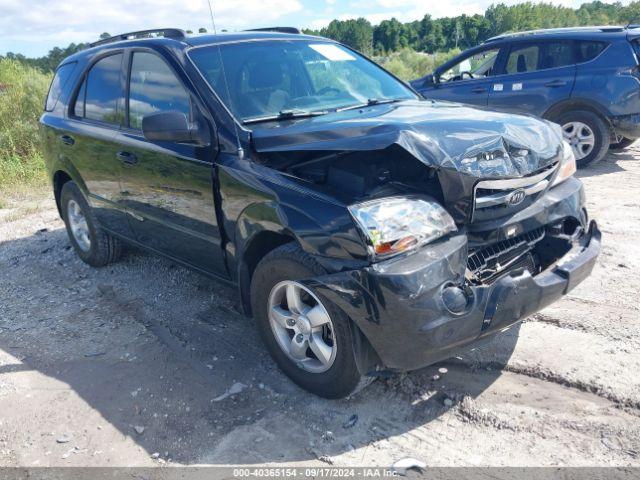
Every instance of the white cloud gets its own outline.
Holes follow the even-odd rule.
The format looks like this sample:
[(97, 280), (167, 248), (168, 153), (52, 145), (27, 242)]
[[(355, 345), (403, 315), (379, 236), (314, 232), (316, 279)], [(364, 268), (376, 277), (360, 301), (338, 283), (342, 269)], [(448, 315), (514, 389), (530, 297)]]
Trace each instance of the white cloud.
[[(93, 41), (104, 31), (114, 34), (129, 31), (154, 27), (176, 27), (193, 30), (202, 27), (212, 30), (207, 0), (138, 0), (134, 1), (94, 0), (67, 0), (63, 2), (52, 0), (42, 0), (28, 3), (23, 0), (0, 0), (0, 28), (4, 43), (8, 41), (25, 42), (46, 40), (56, 44), (65, 45), (71, 42)], [(267, 25), (286, 15), (302, 10), (301, 0), (244, 0), (240, 2), (220, 1), (212, 0), (216, 17), (216, 28), (233, 30), (246, 27)]]

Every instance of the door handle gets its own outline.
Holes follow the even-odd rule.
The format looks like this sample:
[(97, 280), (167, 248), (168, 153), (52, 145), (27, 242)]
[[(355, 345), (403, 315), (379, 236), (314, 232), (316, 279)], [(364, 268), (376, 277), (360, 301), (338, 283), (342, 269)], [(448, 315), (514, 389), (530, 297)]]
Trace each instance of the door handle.
[(568, 83), (566, 81), (558, 80), (554, 80), (544, 84), (546, 88), (547, 87), (559, 87), (564, 86)]
[(133, 165), (137, 164), (138, 160), (136, 155), (132, 153), (124, 151), (120, 151), (115, 155), (126, 165)]
[(59, 138), (62, 143), (69, 146), (74, 145), (75, 141), (74, 138), (68, 135), (61, 135)]
[(472, 93), (484, 93), (488, 90), (484, 87), (476, 87), (471, 90)]

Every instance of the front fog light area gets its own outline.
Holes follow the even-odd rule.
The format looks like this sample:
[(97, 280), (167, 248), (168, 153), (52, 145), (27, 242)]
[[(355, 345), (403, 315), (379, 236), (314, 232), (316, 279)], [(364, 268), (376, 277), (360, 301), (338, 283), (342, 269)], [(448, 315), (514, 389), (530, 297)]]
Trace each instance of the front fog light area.
[(419, 198), (394, 197), (378, 199), (350, 206), (349, 211), (366, 238), (375, 257), (386, 257), (417, 248), (456, 230), (455, 224), (452, 218), (436, 201)]

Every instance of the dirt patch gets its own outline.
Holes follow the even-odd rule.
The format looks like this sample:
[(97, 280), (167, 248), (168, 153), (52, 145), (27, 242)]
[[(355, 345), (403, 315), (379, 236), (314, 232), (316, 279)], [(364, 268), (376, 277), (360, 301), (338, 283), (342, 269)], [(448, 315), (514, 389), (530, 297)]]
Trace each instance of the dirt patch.
[(580, 174), (586, 186), (590, 212), (603, 229), (603, 253), (592, 276), (561, 301), (500, 336), (486, 348), (421, 371), (379, 381), (350, 400), (326, 401), (301, 391), (277, 370), (262, 346), (252, 322), (238, 313), (236, 292), (155, 256), (131, 250), (119, 264), (95, 270), (80, 262), (71, 249), (52, 199), (25, 199), (25, 204), (2, 205), (0, 216), (0, 466), (211, 464), (255, 463), (388, 466), (407, 455), (437, 466), (510, 465), (640, 465), (640, 309), (638, 305), (640, 246), (640, 149), (614, 155)]

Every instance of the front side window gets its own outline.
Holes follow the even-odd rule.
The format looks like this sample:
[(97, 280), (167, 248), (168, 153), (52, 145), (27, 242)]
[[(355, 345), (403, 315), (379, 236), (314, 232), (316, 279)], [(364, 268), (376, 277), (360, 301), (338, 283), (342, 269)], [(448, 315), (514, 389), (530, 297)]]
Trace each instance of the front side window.
[(60, 95), (76, 66), (76, 62), (72, 62), (63, 65), (58, 68), (50, 87), (47, 98), (45, 108), (46, 111), (51, 111), (54, 109)]
[(491, 76), (494, 72), (494, 66), (499, 52), (499, 48), (494, 49), (484, 50), (463, 59), (442, 73), (439, 78), (441, 82), (449, 82), (454, 81), (469, 80)]
[(176, 111), (184, 113), (189, 119), (190, 115), (190, 102), (188, 94), (172, 70), (161, 58), (154, 54), (146, 52), (134, 52), (131, 67), (129, 95), (129, 127), (136, 129), (141, 129), (143, 116), (160, 111)]
[(122, 52), (104, 58), (95, 63), (86, 76), (85, 82), (81, 87), (74, 106), (74, 114), (88, 119), (115, 124), (120, 124), (124, 115), (123, 102), (123, 93), (121, 77)]
[(540, 50), (538, 45), (528, 45), (530, 46), (525, 46), (513, 48), (512, 49), (507, 60), (506, 69), (506, 73), (510, 74), (531, 72), (537, 70), (540, 57)]
[(325, 111), (362, 104), (372, 100), (416, 99), (417, 97), (409, 88), (379, 67), (353, 51), (333, 43), (296, 40), (271, 40), (194, 48), (189, 55), (208, 83), (236, 117), (243, 122), (276, 115), (285, 111)]

